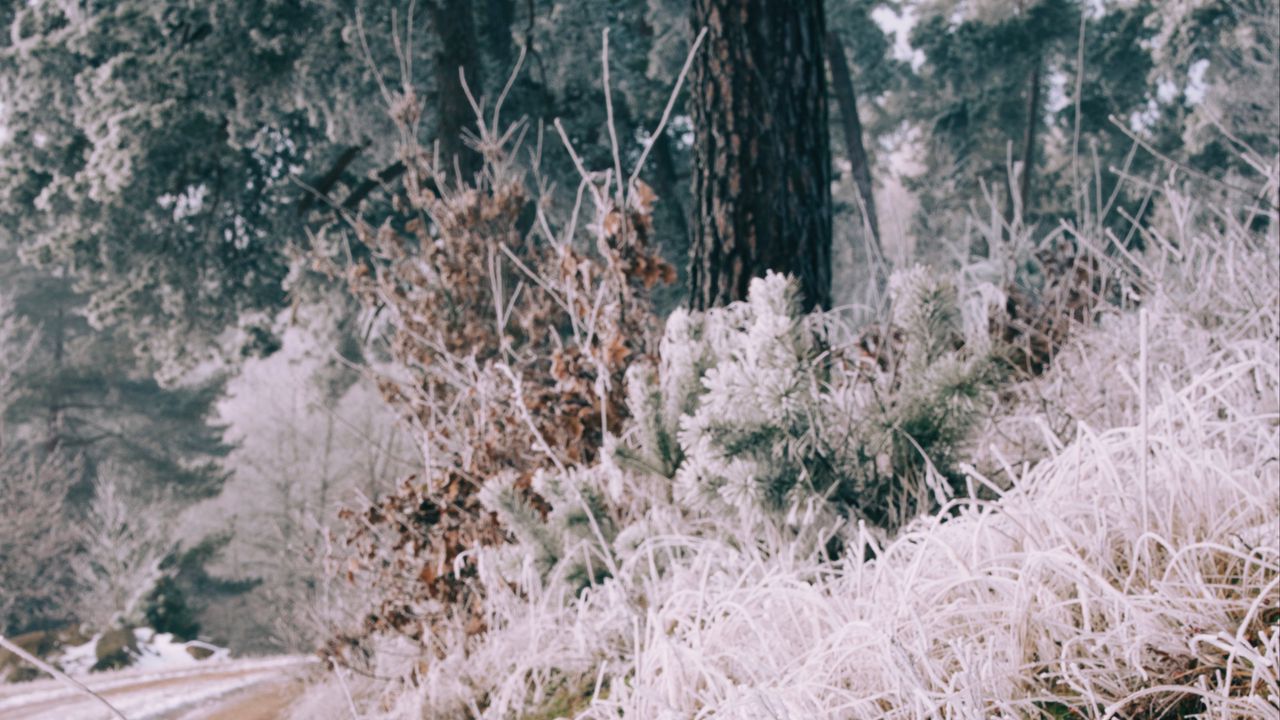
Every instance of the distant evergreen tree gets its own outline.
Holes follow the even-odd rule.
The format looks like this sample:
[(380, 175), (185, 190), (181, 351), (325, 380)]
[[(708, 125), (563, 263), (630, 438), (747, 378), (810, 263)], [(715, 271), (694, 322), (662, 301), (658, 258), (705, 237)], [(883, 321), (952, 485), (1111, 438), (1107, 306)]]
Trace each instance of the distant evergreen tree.
[[(84, 315), (83, 300), (68, 280), (45, 270), (18, 265), (0, 244), (0, 283), (12, 293), (9, 313), (39, 335), (30, 360), (14, 377), (15, 392), (2, 417), (10, 431), (41, 447), (44, 453), (57, 452), (82, 459), (86, 482), (102, 464), (111, 463), (149, 491), (171, 495), (174, 499), (189, 501), (216, 495), (226, 475), (219, 462), (231, 448), (222, 441), (222, 428), (211, 422), (213, 409), (223, 384), (219, 378), (176, 387), (162, 387), (148, 372), (124, 333), (113, 329), (93, 329)], [(90, 484), (82, 481), (78, 486), (80, 499), (85, 498)]]
[(169, 632), (182, 641), (194, 639), (201, 633), (201, 615), (212, 606), (248, 592), (261, 584), (259, 579), (231, 579), (211, 574), (208, 568), (233, 538), (229, 533), (220, 533), (206, 538), (190, 548), (181, 550), (167, 558), (162, 567), (167, 573), (146, 598), (144, 611), (147, 624), (158, 632)]
[(892, 122), (875, 102), (886, 94), (908, 70), (905, 63), (892, 57), (890, 39), (872, 17), (874, 9), (887, 5), (881, 0), (858, 0), (850, 2), (830, 3), (827, 7), (828, 30), (827, 53), (831, 81), (832, 109), (839, 122), (840, 132), (834, 135), (840, 140), (864, 209), (854, 217), (865, 217), (878, 242), (881, 233), (874, 197), (873, 166), (875, 162), (876, 138), (891, 128)]
[[(984, 183), (994, 195), (1004, 217), (1012, 217), (1016, 203), (1026, 216), (1035, 206), (1036, 171), (1046, 161), (1043, 145), (1047, 75), (1075, 45), (1080, 10), (1074, 0), (1033, 0), (1029, 2), (994, 2), (971, 6), (958, 3), (922, 3), (924, 13), (911, 33), (911, 44), (925, 56), (914, 95), (919, 98), (913, 114), (924, 130), (926, 167), (915, 187), (924, 196), (921, 217), (926, 220), (925, 235), (940, 232), (935, 226), (956, 226), (954, 210), (986, 209), (979, 183)], [(1010, 179), (1011, 161), (1018, 169), (1016, 178)]]
[[(1124, 214), (1141, 221), (1143, 191), (1133, 183), (1121, 183), (1116, 169), (1142, 178), (1155, 167), (1156, 158), (1145, 152), (1129, 155), (1135, 144), (1112, 117), (1155, 146), (1169, 148), (1169, 104), (1159, 100), (1149, 77), (1152, 69), (1150, 21), (1156, 10), (1149, 2), (1104, 3), (1086, 8), (1075, 0), (996, 0), (974, 4), (926, 0), (912, 5), (920, 17), (911, 34), (911, 45), (922, 54), (923, 62), (904, 90), (914, 102), (902, 104), (903, 118), (921, 129), (923, 169), (909, 183), (921, 199), (917, 233), (921, 237), (944, 237), (962, 224), (965, 215), (989, 216), (988, 197), (1007, 221), (1016, 213), (1025, 221), (1051, 229), (1061, 217), (1084, 223), (1101, 211), (1095, 198), (1114, 198), (1108, 220), (1125, 237), (1130, 224)], [(1083, 72), (1077, 71), (1083, 29)], [(1077, 138), (1077, 82), (1080, 88)]]
[[(665, 65), (648, 61), (651, 16), (644, 0), (599, 7), (596, 3), (433, 0), (419, 4), (413, 17), (399, 4), (211, 1), (125, 0), (70, 6), (54, 3), (13, 4), (0, 11), (0, 126), (0, 233), (21, 239), (28, 259), (68, 270), (87, 300), (86, 314), (95, 325), (120, 325), (144, 358), (156, 360), (173, 376), (213, 356), (269, 352), (275, 314), (306, 295), (305, 271), (291, 276), (290, 244), (306, 242), (306, 225), (335, 220), (334, 208), (376, 215), (381, 186), (395, 183), (404, 167), (395, 161), (396, 136), (389, 104), (412, 86), (424, 147), (438, 140), (444, 157), (457, 156), (464, 171), (475, 162), (459, 134), (474, 127), (474, 115), (457, 75), (463, 67), (474, 96), (492, 107), (522, 44), (530, 56), (506, 103), (505, 118), (528, 116), (548, 122), (561, 116), (592, 167), (609, 167), (599, 60), (600, 30), (614, 26), (619, 138), (625, 153), (638, 154), (643, 129), (653, 127), (663, 105), (649, 101), (672, 84)], [(680, 207), (677, 150), (662, 142), (653, 155), (654, 186), (673, 209)], [(549, 144), (543, 156), (546, 177), (576, 184), (576, 172), (566, 152)], [(682, 213), (664, 211), (660, 217), (674, 253), (683, 250)]]
[(171, 577), (164, 577), (146, 598), (144, 615), (147, 625), (160, 633), (170, 633), (177, 639), (183, 641), (195, 639), (199, 635), (200, 626), (182, 589)]
[(1147, 31), (1151, 33), (1152, 63), (1148, 66), (1153, 84), (1163, 85), (1174, 98), (1175, 121), (1168, 123), (1175, 142), (1170, 143), (1176, 158), (1215, 175), (1227, 169), (1252, 174), (1240, 157), (1243, 144), (1265, 159), (1280, 151), (1280, 140), (1274, 128), (1280, 113), (1280, 89), (1275, 81), (1280, 72), (1280, 3), (1275, 0), (1209, 0), (1201, 2), (1180, 1), (1161, 4), (1159, 12), (1148, 12), (1143, 19)]

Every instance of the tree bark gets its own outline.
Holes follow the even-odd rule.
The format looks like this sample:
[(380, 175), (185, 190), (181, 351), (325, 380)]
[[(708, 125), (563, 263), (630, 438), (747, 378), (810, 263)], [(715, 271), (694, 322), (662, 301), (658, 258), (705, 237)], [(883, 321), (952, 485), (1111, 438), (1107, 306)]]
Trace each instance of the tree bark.
[(831, 235), (830, 159), (824, 64), (825, 22), (822, 0), (693, 0), (693, 28), (707, 28), (706, 45), (694, 61), (690, 89), (695, 134), (693, 184), (695, 215), (691, 224), (690, 304), (697, 310), (745, 299), (750, 280), (770, 270), (790, 273), (798, 279), (804, 308), (830, 307)]
[(459, 75), (460, 67), (465, 73), (468, 87), (478, 96), (484, 87), (484, 73), (478, 49), (477, 32), (470, 0), (438, 0), (431, 5), (433, 25), (439, 46), (435, 65), (437, 100), (437, 137), (439, 144), (441, 161), (450, 173), (456, 160), (465, 180), (479, 169), (481, 157), (466, 147), (462, 139), (463, 129), (475, 127), (475, 115), (463, 89)]
[(880, 234), (868, 158), (863, 141), (863, 132), (857, 107), (855, 91), (847, 61), (844, 46), (838, 34), (833, 30), (827, 34), (827, 53), (835, 99), (840, 111), (846, 150), (851, 167), (852, 176), (864, 205), (867, 221), (872, 233), (873, 243), (879, 252)]

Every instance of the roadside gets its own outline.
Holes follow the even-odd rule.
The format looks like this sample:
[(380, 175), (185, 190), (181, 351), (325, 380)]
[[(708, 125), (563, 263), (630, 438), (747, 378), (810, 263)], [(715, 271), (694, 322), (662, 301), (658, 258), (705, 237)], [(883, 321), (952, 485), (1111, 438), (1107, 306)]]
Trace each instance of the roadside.
[[(80, 680), (107, 700), (131, 720), (266, 720), (279, 717), (301, 688), (301, 677), (315, 660), (309, 657), (283, 656), (283, 657), (210, 662), (181, 670), (151, 671), (132, 669), (95, 674)], [(112, 715), (100, 702), (55, 680), (40, 680), (32, 682), (0, 686), (0, 720), (112, 720)]]

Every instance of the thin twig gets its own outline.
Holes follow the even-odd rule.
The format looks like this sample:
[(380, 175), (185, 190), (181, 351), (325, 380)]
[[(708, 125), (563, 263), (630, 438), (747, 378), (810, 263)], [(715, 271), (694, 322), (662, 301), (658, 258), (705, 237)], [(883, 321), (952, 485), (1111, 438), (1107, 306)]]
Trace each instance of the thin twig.
[(552, 462), (561, 475), (566, 474), (566, 468), (557, 455), (553, 451), (534, 421), (531, 413), (524, 399), (523, 390), (520, 381), (507, 363), (500, 363), (496, 366), (503, 372), (511, 383), (515, 404), (520, 411), (520, 415), (530, 430), (540, 449)]
[(508, 77), (507, 81), (498, 97), (495, 105), (492, 124), (492, 133), (497, 134), (499, 126), (501, 109), (521, 69), (527, 53), (527, 47), (521, 46), (519, 55), (515, 64), (511, 72)]
[(1143, 529), (1144, 534), (1150, 532), (1150, 516), (1148, 474), (1149, 437), (1148, 400), (1148, 310), (1144, 307), (1139, 310), (1139, 342), (1140, 346), (1139, 359), (1139, 369), (1141, 441), (1140, 481), (1142, 495)]
[(334, 668), (345, 697), (347, 701), (349, 710), (353, 720), (358, 720), (359, 716), (354, 700), (353, 696), (348, 685), (346, 678), (340, 666), (335, 665)]
[(639, 175), (650, 152), (657, 139), (665, 129), (683, 84), (692, 64), (695, 55), (707, 33), (707, 28), (703, 27), (697, 36), (686, 58), (685, 63), (677, 78), (676, 82), (658, 125), (646, 141), (642, 152), (628, 181), (628, 186), (632, 185)]
[(606, 26), (602, 34), (602, 49), (603, 83), (605, 96), (607, 128), (609, 134), (617, 181), (617, 203), (620, 209), (623, 205), (625, 192), (623, 184), (623, 179), (620, 149), (615, 124), (609, 70), (609, 30)]
[(374, 76), (380, 91), (389, 109), (393, 109), (395, 104), (387, 87), (383, 76), (374, 59), (367, 41), (367, 35), (364, 28), (362, 2), (356, 8), (356, 23), (357, 33), (366, 63)]
[(1178, 161), (1161, 152), (1140, 137), (1113, 115), (1109, 119), (1120, 131), (1153, 155), (1173, 167), (1199, 179), (1227, 190), (1240, 193), (1250, 197), (1257, 198), (1268, 204), (1272, 211), (1280, 209), (1268, 199), (1263, 198), (1264, 190), (1242, 188), (1218, 179)]

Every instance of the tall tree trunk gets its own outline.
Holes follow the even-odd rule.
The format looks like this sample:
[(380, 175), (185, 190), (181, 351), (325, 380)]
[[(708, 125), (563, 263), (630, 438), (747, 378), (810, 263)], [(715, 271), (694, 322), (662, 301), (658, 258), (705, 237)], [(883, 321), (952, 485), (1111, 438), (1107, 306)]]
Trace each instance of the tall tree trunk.
[(749, 281), (771, 269), (798, 277), (804, 308), (830, 307), (831, 235), (830, 159), (824, 64), (825, 22), (822, 0), (692, 0), (693, 28), (707, 28), (706, 46), (694, 61), (691, 84), (692, 116), (695, 128), (693, 187), (696, 214), (691, 227), (691, 305), (699, 310), (746, 298)]
[(1032, 202), (1032, 185), (1037, 129), (1040, 118), (1040, 93), (1042, 63), (1038, 58), (1031, 70), (1029, 83), (1026, 124), (1022, 157), (1022, 167), (1019, 186), (1023, 218), (1027, 218)]
[(466, 148), (462, 138), (463, 128), (474, 128), (476, 119), (458, 76), (460, 67), (465, 73), (468, 87), (478, 96), (484, 88), (484, 73), (478, 50), (477, 33), (470, 0), (437, 0), (431, 5), (433, 25), (437, 37), (439, 50), (435, 62), (437, 98), (437, 133), (441, 161), (451, 174), (455, 159), (466, 180), (479, 168), (481, 159), (475, 152)]
[(855, 91), (847, 61), (844, 46), (838, 34), (834, 30), (827, 33), (827, 53), (833, 87), (833, 93), (839, 107), (844, 134), (845, 145), (851, 167), (851, 172), (864, 205), (867, 221), (871, 229), (874, 245), (879, 253), (880, 234), (868, 158), (863, 142), (863, 133), (857, 106)]

